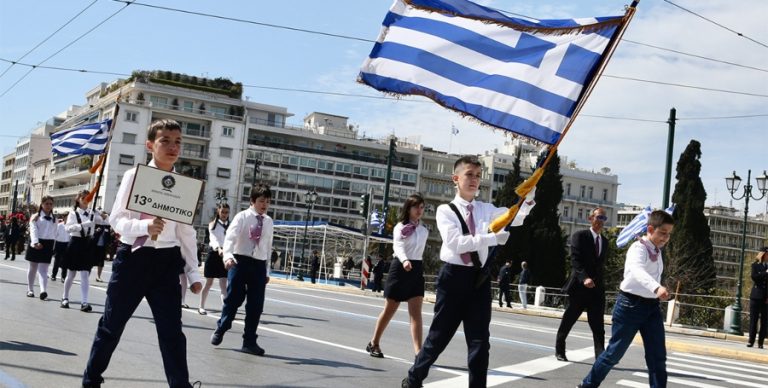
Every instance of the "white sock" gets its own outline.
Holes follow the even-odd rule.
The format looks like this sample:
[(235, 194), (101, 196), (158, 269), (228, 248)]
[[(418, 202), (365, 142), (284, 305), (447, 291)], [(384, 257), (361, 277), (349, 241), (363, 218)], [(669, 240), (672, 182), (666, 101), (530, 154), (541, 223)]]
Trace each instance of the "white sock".
[(185, 304), (185, 300), (186, 292), (188, 286), (187, 279), (185, 274), (180, 274), (181, 295), (181, 305)]
[(28, 292), (33, 292), (34, 282), (34, 278), (37, 271), (38, 265), (40, 263), (34, 262), (30, 262), (27, 264), (29, 264), (27, 273), (28, 287)]
[(81, 283), (80, 284), (82, 298), (81, 296), (81, 304), (87, 304), (88, 302), (89, 280), (89, 272), (87, 271), (79, 271), (80, 273), (80, 279)]
[(227, 297), (227, 278), (219, 278), (219, 285), (221, 293), (222, 300)]
[(48, 271), (49, 263), (38, 263), (38, 275), (40, 283), (40, 289), (41, 293), (46, 292), (47, 288), (48, 280)]
[(69, 297), (70, 291), (73, 284), (76, 273), (76, 271), (70, 270), (67, 274), (64, 285), (63, 299), (67, 299), (68, 301)]

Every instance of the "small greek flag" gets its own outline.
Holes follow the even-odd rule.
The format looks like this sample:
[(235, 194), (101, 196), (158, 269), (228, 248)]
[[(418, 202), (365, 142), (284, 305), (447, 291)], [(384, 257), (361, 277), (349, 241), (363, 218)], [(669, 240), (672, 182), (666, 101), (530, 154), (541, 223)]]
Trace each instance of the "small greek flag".
[(451, 127), (451, 134), (453, 135), (457, 135), (459, 133), (459, 129), (457, 128), (453, 125)]
[[(621, 232), (617, 238), (616, 245), (620, 248), (633, 241), (647, 231), (648, 219), (649, 216), (652, 211), (650, 205), (640, 212)], [(673, 204), (664, 211), (671, 215), (674, 213), (675, 205)]]
[(383, 221), (380, 216), (378, 211), (374, 210), (373, 209), (370, 216), (370, 220), (369, 224), (375, 228), (379, 228), (383, 225)]
[(104, 152), (109, 136), (109, 130), (113, 119), (108, 119), (101, 122), (87, 124), (59, 131), (51, 135), (52, 145), (52, 152), (64, 155), (96, 155)]
[(549, 144), (557, 142), (570, 119), (585, 87), (590, 84), (615, 32), (619, 31), (625, 17), (619, 16), (554, 20), (530, 20), (509, 17), (492, 9), (464, 0), (396, 0), (384, 20), (380, 36), (362, 67), (357, 80), (378, 90), (394, 94), (426, 96), (444, 107), (475, 118), (483, 123)]

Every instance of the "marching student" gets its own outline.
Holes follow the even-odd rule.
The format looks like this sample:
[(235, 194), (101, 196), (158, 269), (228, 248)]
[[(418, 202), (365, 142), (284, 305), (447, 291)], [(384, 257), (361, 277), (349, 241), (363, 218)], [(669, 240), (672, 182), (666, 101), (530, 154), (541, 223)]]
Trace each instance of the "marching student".
[(667, 387), (667, 379), (664, 319), (660, 302), (669, 300), (670, 292), (660, 283), (664, 265), (661, 251), (670, 239), (674, 224), (672, 216), (664, 211), (658, 210), (652, 212), (648, 218), (647, 234), (630, 246), (626, 254), (623, 277), (612, 315), (612, 334), (606, 349), (595, 361), (590, 371), (578, 387), (583, 388), (599, 387), (610, 371), (622, 358), (638, 332), (641, 334), (648, 371), (649, 387), (654, 388)]
[(94, 256), (93, 265), (97, 267), (96, 282), (103, 282), (102, 278), (101, 278), (108, 246), (111, 242), (111, 228), (108, 221), (108, 214), (102, 211), (100, 214), (102, 222), (97, 224), (94, 236)]
[(67, 273), (65, 266), (66, 254), (67, 247), (70, 240), (70, 236), (65, 227), (65, 221), (68, 217), (69, 212), (65, 212), (59, 216), (57, 224), (55, 239), (53, 268), (51, 276), (51, 280), (56, 281), (59, 269), (62, 271), (61, 278), (61, 282), (64, 283)]
[[(128, 197), (136, 172), (135, 168), (127, 171), (124, 175), (116, 197), (109, 220), (115, 232), (119, 234), (121, 242), (112, 266), (112, 275), (108, 284), (104, 313), (99, 322), (82, 382), (84, 387), (98, 387), (104, 382), (102, 377), (117, 346), (126, 324), (144, 297), (151, 309), (155, 324), (166, 377), (170, 387), (191, 388), (187, 363), (186, 338), (182, 331), (181, 310), (181, 298), (179, 274), (186, 273), (193, 293), (198, 293), (202, 287), (202, 279), (197, 269), (196, 232), (192, 226), (127, 210)], [(175, 120), (161, 119), (154, 122), (148, 127), (146, 149), (153, 154), (149, 166), (172, 172), (181, 150), (182, 133), (180, 125)], [(157, 236), (156, 240), (150, 240), (149, 236)]]
[(206, 282), (200, 295), (200, 305), (197, 312), (202, 315), (207, 315), (205, 304), (210, 290), (213, 284), (214, 279), (218, 279), (222, 302), (226, 298), (227, 292), (227, 271), (224, 267), (223, 258), (223, 247), (225, 234), (229, 226), (229, 214), (230, 210), (228, 204), (224, 203), (218, 206), (213, 221), (209, 223), (209, 250), (204, 268), (204, 275)]
[(70, 235), (70, 241), (67, 248), (65, 264), (64, 268), (69, 271), (65, 281), (64, 290), (60, 308), (69, 308), (69, 300), (70, 292), (76, 273), (80, 273), (81, 305), (80, 311), (91, 312), (92, 308), (88, 302), (89, 276), (93, 263), (93, 237), (95, 225), (103, 221), (98, 214), (88, 209), (89, 202), (87, 198), (89, 192), (85, 190), (76, 195), (74, 209), (68, 215), (65, 229)]
[(412, 194), (406, 200), (400, 212), (399, 223), (393, 228), (393, 247), (395, 259), (391, 265), (384, 292), (385, 305), (377, 320), (372, 338), (365, 350), (373, 357), (384, 357), (383, 353), (380, 348), (379, 343), (384, 331), (402, 302), (407, 300), (414, 354), (418, 354), (421, 349), (423, 337), (422, 328), (422, 306), (424, 291), (423, 263), (422, 258), (429, 232), (420, 220), (424, 213), (425, 204), (422, 196), (418, 194)]
[(246, 299), (245, 314), (245, 324), (243, 336), (242, 351), (246, 353), (263, 356), (266, 351), (257, 344), (257, 330), (264, 303), (266, 285), (269, 280), (268, 262), (271, 256), (273, 236), (273, 220), (266, 213), (271, 201), (271, 189), (267, 184), (259, 183), (251, 189), (250, 200), (251, 206), (235, 215), (225, 235), (223, 250), (225, 268), (229, 270), (228, 275), (227, 295), (217, 327), (211, 337), (211, 344), (215, 346), (221, 344), (224, 335), (230, 328), (238, 309)]
[(482, 174), (482, 165), (475, 157), (465, 156), (455, 161), (452, 179), (457, 188), (457, 195), (451, 203), (440, 205), (436, 213), (436, 223), (442, 239), (440, 259), (444, 262), (437, 279), (435, 313), (428, 335), (407, 376), (401, 383), (402, 387), (420, 387), (430, 368), (447, 346), (462, 322), (468, 350), (469, 387), (486, 387), (490, 344), (491, 292), (489, 268), (486, 264), (489, 247), (505, 244), (510, 232), (502, 231), (495, 233), (488, 232), (488, 226), (496, 218), (508, 210), (475, 200)]
[(56, 233), (56, 222), (52, 214), (53, 204), (53, 198), (47, 195), (42, 198), (40, 208), (37, 214), (32, 216), (29, 227), (30, 233), (30, 242), (28, 251), (25, 257), (29, 264), (27, 276), (28, 286), (27, 297), (34, 297), (34, 290), (33, 292), (35, 274), (37, 273), (40, 281), (40, 292), (39, 296), (40, 300), (46, 300), (48, 295), (47, 291), (48, 277), (48, 267), (52, 258)]

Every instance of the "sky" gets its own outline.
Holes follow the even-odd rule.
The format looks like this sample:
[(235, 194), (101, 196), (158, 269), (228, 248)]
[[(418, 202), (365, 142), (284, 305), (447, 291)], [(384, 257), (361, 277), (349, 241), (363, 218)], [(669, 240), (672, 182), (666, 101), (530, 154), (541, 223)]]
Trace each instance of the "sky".
[[(329, 36), (199, 16), (107, 0), (40, 0), (36, 1), (0, 0), (0, 59), (15, 61), (88, 6), (87, 10), (18, 62), (65, 68), (127, 74), (134, 70), (166, 70), (211, 78), (224, 77), (246, 85), (244, 93), (251, 101), (285, 107), (294, 115), (287, 122), (300, 125), (304, 116), (314, 111), (346, 116), (367, 137), (384, 137), (393, 133), (399, 137), (418, 138), (426, 146), (455, 153), (479, 153), (501, 147), (507, 138), (504, 133), (479, 126), (422, 98), (393, 100), (356, 81), (357, 73), (378, 35), (382, 20), (393, 1), (383, 0), (184, 1), (180, 0), (143, 0), (139, 3), (219, 15), (248, 21), (311, 30), (343, 36)], [(677, 108), (673, 163), (693, 138), (702, 144), (701, 177), (707, 192), (707, 205), (719, 204), (743, 209), (744, 201), (731, 200), (723, 179), (734, 171), (745, 180), (749, 168), (755, 177), (768, 167), (768, 28), (765, 23), (768, 5), (765, 0), (676, 0), (672, 2), (722, 25), (718, 26), (662, 0), (643, 0), (625, 35), (587, 104), (560, 146), (560, 153), (582, 169), (598, 171), (607, 166), (619, 179), (618, 202), (661, 208), (669, 110)], [(116, 80), (116, 75), (36, 69), (12, 87), (30, 68), (1, 62), (0, 95), (0, 152), (10, 153), (17, 139), (71, 105), (84, 103), (84, 93), (101, 83)], [(611, 0), (486, 0), (479, 3), (506, 11), (542, 19), (622, 15), (626, 2)], [(739, 92), (728, 93), (611, 78), (615, 76)], [(742, 65), (736, 66), (655, 49), (646, 44)], [(750, 214), (767, 212), (768, 199), (750, 202)], [(352, 95), (342, 96), (275, 90), (267, 88), (303, 89)], [(452, 125), (459, 129), (458, 135), (450, 136)], [(72, 41), (104, 22), (79, 40)]]

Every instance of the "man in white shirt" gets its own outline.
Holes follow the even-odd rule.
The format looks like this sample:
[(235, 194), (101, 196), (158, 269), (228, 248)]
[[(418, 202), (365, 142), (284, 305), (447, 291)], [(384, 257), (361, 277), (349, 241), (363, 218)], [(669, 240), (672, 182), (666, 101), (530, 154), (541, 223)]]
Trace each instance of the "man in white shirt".
[(661, 250), (669, 240), (674, 222), (672, 216), (665, 212), (657, 210), (649, 214), (647, 235), (632, 244), (627, 251), (624, 270), (624, 278), (620, 285), (620, 293), (618, 294), (612, 317), (612, 335), (607, 348), (595, 362), (589, 373), (578, 387), (583, 388), (598, 387), (613, 367), (619, 362), (639, 331), (643, 341), (650, 388), (666, 387), (667, 381), (665, 337), (662, 312), (658, 301), (667, 301), (670, 295), (667, 289), (660, 284), (663, 267), (663, 263)]

